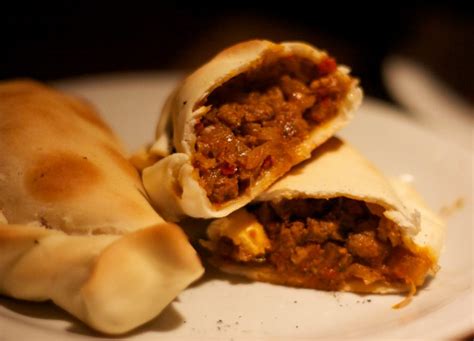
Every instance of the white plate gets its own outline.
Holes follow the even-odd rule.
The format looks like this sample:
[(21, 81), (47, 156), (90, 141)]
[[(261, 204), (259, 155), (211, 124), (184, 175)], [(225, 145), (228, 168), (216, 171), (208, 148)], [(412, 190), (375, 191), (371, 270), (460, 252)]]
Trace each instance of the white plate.
[[(137, 340), (217, 338), (231, 340), (245, 339), (336, 338), (346, 337), (399, 338), (440, 338), (466, 336), (473, 331), (473, 301), (472, 286), (473, 280), (472, 227), (472, 155), (445, 141), (440, 140), (417, 126), (400, 112), (383, 103), (366, 99), (356, 118), (341, 134), (355, 145), (388, 175), (411, 175), (414, 179), (414, 184), (436, 211), (460, 198), (464, 199), (464, 207), (449, 218), (447, 241), (441, 260), (441, 269), (436, 278), (428, 283), (407, 307), (397, 310), (390, 308), (404, 298), (398, 295), (380, 296), (333, 293), (255, 283), (209, 271), (204, 278), (185, 291), (156, 319), (127, 336)], [(66, 90), (86, 97), (99, 108), (103, 116), (123, 139), (131, 151), (152, 140), (158, 112), (165, 97), (176, 83), (179, 75), (168, 73), (110, 75), (63, 81), (55, 84)], [(0, 340), (39, 339), (58, 340), (98, 336), (51, 304), (28, 303), (0, 298)]]

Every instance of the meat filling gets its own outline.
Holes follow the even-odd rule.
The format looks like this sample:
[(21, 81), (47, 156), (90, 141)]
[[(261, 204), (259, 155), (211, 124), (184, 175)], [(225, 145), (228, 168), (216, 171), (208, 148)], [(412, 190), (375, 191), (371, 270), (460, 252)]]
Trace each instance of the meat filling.
[(218, 241), (216, 252), (220, 258), (243, 263), (264, 264), (269, 265), (287, 279), (288, 284), (326, 290), (339, 290), (349, 280), (360, 280), (366, 285), (378, 282), (397, 284), (421, 285), (427, 272), (432, 264), (426, 255), (416, 255), (403, 247), (400, 232), (394, 224), (371, 213), (363, 202), (345, 198), (337, 198), (328, 200), (305, 199), (253, 205), (250, 210), (264, 227), (271, 246), (266, 253), (253, 260), (236, 258), (235, 245), (225, 237)]
[(297, 162), (301, 161), (293, 150), (308, 136), (312, 129), (337, 113), (343, 99), (349, 90), (352, 80), (349, 76), (336, 72), (336, 62), (329, 57), (317, 65), (303, 58), (287, 57), (255, 70), (237, 76), (212, 92), (203, 104), (212, 108), (195, 123), (196, 140), (193, 165), (198, 171), (200, 184), (206, 191), (211, 203), (221, 204), (236, 198), (247, 190), (262, 174), (270, 169), (279, 177), (285, 173)]

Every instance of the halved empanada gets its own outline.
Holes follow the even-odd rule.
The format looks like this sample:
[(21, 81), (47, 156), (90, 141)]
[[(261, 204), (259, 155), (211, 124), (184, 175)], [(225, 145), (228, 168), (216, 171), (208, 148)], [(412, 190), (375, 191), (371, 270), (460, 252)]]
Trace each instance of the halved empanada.
[(212, 262), (224, 271), (243, 275), (252, 279), (286, 285), (319, 289), (375, 293), (413, 291), (422, 285), (428, 275), (434, 275), (438, 268), (438, 258), (444, 239), (444, 223), (426, 207), (419, 195), (404, 182), (386, 179), (376, 168), (345, 142), (333, 138), (317, 149), (312, 158), (298, 166), (263, 193), (251, 204), (226, 217), (213, 221), (207, 230), (208, 240), (201, 243), (212, 252)]
[[(249, 202), (298, 163), (310, 157), (312, 150), (325, 141), (350, 120), (362, 97), (362, 93), (355, 79), (350, 76), (348, 68), (336, 64), (335, 60), (325, 52), (303, 43), (289, 42), (278, 44), (262, 40), (256, 40), (235, 45), (223, 51), (184, 80), (171, 95), (163, 109), (157, 131), (156, 141), (149, 150), (149, 155), (140, 159), (151, 160), (152, 165), (143, 170), (144, 185), (154, 204), (167, 220), (175, 221), (186, 215), (194, 217), (207, 218), (226, 216)], [(156, 163), (153, 157), (165, 157)]]

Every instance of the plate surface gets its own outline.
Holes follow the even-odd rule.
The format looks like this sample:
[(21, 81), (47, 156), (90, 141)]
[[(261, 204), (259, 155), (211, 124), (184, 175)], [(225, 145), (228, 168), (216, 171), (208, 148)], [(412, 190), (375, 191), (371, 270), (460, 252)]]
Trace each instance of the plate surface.
[[(226, 276), (211, 270), (199, 281), (185, 291), (157, 318), (126, 337), (138, 340), (196, 339), (211, 338), (233, 340), (243, 339), (338, 338), (439, 338), (464, 336), (473, 331), (473, 234), (473, 211), (472, 154), (436, 137), (415, 124), (407, 113), (401, 112), (386, 104), (367, 98), (353, 122), (339, 134), (354, 145), (388, 175), (403, 175), (414, 180), (414, 184), (435, 211), (462, 199), (464, 205), (449, 216), (446, 246), (440, 262), (441, 269), (437, 277), (427, 284), (406, 308), (395, 310), (390, 307), (402, 300), (403, 296), (359, 295), (290, 288), (261, 283), (254, 283), (235, 277)], [(88, 77), (61, 81), (54, 84), (65, 90), (84, 97), (96, 105), (105, 119), (123, 140), (131, 152), (152, 140), (160, 106), (181, 75), (172, 73), (135, 73)], [(100, 337), (51, 304), (29, 303), (0, 297), (0, 340), (36, 339), (61, 340)]]

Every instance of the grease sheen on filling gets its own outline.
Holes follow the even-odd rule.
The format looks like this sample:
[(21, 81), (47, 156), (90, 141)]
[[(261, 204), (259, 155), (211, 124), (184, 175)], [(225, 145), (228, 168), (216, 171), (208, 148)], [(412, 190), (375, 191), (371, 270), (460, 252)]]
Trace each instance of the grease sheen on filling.
[(339, 290), (349, 280), (357, 280), (369, 285), (376, 283), (384, 283), (406, 285), (421, 285), (427, 273), (432, 266), (432, 261), (423, 253), (415, 254), (404, 247), (399, 229), (395, 224), (370, 212), (364, 202), (341, 197), (333, 199), (309, 199), (287, 200), (276, 203), (266, 202), (251, 206), (249, 210), (263, 226), (271, 246), (262, 254), (249, 256), (241, 252), (231, 239), (224, 236), (216, 241), (214, 256), (226, 261), (252, 265), (268, 265), (284, 279), (284, 284), (327, 290)]
[(295, 155), (294, 150), (308, 135), (312, 129), (336, 114), (353, 81), (349, 76), (336, 71), (336, 62), (328, 57), (316, 65), (308, 60), (295, 57), (285, 57), (261, 67), (235, 77), (212, 92), (203, 104), (212, 108), (195, 123), (196, 140), (193, 164), (198, 173), (199, 183), (206, 191), (208, 197), (213, 204), (222, 204), (238, 197), (257, 181), (264, 172), (271, 170), (279, 178), (295, 164), (301, 161), (300, 156)]

